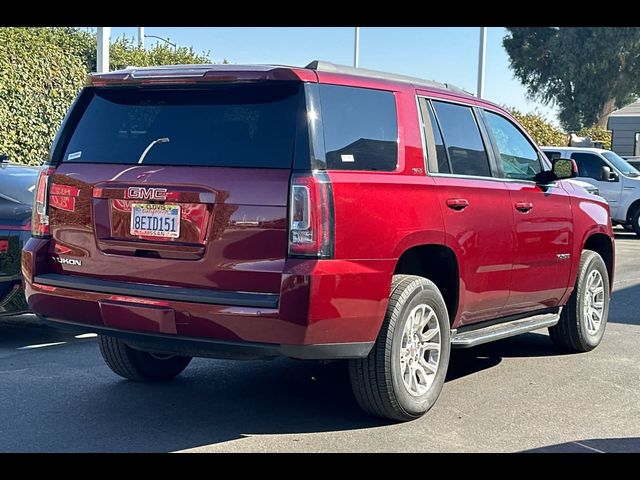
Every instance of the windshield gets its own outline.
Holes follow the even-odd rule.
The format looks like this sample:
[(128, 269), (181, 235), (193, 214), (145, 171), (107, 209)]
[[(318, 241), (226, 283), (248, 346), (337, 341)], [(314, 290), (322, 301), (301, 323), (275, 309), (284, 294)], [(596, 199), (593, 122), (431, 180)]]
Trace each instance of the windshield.
[(608, 151), (601, 154), (613, 164), (615, 168), (619, 170), (623, 175), (630, 177), (636, 177), (640, 176), (640, 172), (621, 157), (612, 151)]
[(63, 162), (163, 165), (196, 165), (228, 167), (275, 168), (291, 168), (296, 130), (297, 110), (300, 105), (301, 84), (293, 82), (273, 82), (211, 86), (204, 88), (151, 88), (128, 87), (94, 88), (85, 93), (89, 97), (81, 117), (67, 145), (62, 158)]

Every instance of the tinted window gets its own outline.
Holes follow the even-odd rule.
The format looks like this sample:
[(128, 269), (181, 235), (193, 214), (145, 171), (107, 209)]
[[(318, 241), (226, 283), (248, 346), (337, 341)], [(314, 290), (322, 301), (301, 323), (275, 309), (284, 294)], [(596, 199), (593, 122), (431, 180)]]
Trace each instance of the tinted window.
[(428, 112), (433, 133), (439, 173), (449, 173), (451, 172), (441, 132), (431, 106), (428, 101), (426, 107)]
[(4, 196), (5, 198), (18, 201), (22, 203), (30, 205), (33, 201), (35, 184), (39, 173), (39, 168), (27, 167), (8, 166), (4, 168), (0, 168), (0, 197)]
[(292, 163), (297, 113), (301, 87), (299, 83), (257, 84), (214, 86), (204, 89), (130, 88), (112, 88), (94, 89), (89, 92), (90, 100), (67, 146), (62, 161), (69, 162), (112, 163), (137, 164), (147, 149), (142, 163), (160, 165), (193, 165), (278, 168), (290, 168)]
[(357, 170), (371, 170), (394, 171), (397, 165), (398, 149), (397, 143), (398, 133), (395, 96), (390, 92), (359, 88), (330, 85), (319, 85), (327, 165), (328, 169)]
[(597, 155), (590, 153), (573, 153), (570, 157), (576, 161), (578, 168), (578, 177), (589, 177), (597, 180), (601, 180), (602, 165), (605, 165), (604, 161)]
[(491, 176), (488, 158), (484, 146), (473, 112), (470, 107), (440, 102), (433, 103), (450, 161), (452, 173), (462, 175)]
[(543, 151), (543, 152), (547, 158), (551, 161), (556, 158), (561, 158), (562, 156), (561, 152), (555, 151)]
[(500, 156), (503, 172), (506, 178), (533, 180), (537, 174), (541, 172), (542, 168), (537, 151), (529, 141), (512, 122), (501, 116), (489, 111), (485, 111), (486, 120), (496, 142)]

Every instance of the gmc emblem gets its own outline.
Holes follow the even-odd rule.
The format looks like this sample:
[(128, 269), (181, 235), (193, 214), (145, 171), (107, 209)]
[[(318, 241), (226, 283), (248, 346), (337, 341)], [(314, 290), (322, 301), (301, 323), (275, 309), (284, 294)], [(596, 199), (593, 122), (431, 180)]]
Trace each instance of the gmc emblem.
[(167, 194), (167, 188), (157, 188), (135, 187), (128, 187), (125, 198), (130, 199), (160, 200), (166, 200)]

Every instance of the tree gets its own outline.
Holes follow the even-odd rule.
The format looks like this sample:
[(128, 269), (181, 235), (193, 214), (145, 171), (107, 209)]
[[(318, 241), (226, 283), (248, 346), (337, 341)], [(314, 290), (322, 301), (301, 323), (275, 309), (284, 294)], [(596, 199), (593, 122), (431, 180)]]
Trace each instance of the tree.
[(512, 70), (527, 89), (528, 95), (547, 104), (555, 104), (560, 108), (559, 119), (564, 128), (572, 132), (595, 125), (605, 127), (610, 112), (635, 100), (640, 92), (640, 28), (626, 27), (511, 27), (503, 40), (503, 44), (509, 56)]
[[(27, 28), (0, 27), (0, 153), (6, 153), (13, 162), (32, 164), (41, 164), (46, 160), (49, 148), (57, 129), (72, 101), (84, 84), (87, 73), (96, 70), (96, 40), (95, 33), (75, 28), (47, 27)], [(111, 43), (110, 69), (118, 69), (129, 65), (142, 66), (209, 62), (209, 53), (196, 54), (191, 47), (170, 48), (165, 45), (157, 45), (145, 50), (139, 49), (132, 39), (121, 37)]]

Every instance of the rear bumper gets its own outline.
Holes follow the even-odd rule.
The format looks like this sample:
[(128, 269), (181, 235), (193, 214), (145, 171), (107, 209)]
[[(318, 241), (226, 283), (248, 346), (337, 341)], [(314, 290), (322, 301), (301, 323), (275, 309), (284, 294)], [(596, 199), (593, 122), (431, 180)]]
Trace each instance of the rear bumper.
[[(206, 342), (205, 353), (211, 351), (209, 341), (226, 346), (239, 344), (258, 345), (263, 352), (259, 357), (283, 355), (298, 358), (350, 358), (366, 355), (377, 336), (387, 305), (392, 272), (395, 264), (394, 260), (318, 260), (288, 259), (283, 269), (279, 291), (274, 293), (250, 292), (235, 292), (113, 281), (107, 277), (81, 275), (49, 262), (49, 241), (32, 238), (26, 243), (22, 256), (25, 294), (31, 310), (41, 317), (81, 327), (88, 331), (120, 332), (132, 335), (159, 335), (166, 340), (172, 338)], [(166, 275), (169, 283), (172, 276), (169, 270)]]
[(161, 300), (167, 300), (239, 307), (261, 308), (274, 309), (278, 307), (279, 295), (247, 292), (232, 292), (182, 288), (152, 285), (135, 284), (124, 282), (109, 281), (72, 275), (64, 275), (51, 273), (37, 276), (33, 279), (35, 284), (79, 290), (89, 290), (94, 292), (121, 295), (134, 295), (138, 297)]
[(104, 327), (98, 327), (52, 319), (43, 317), (38, 317), (45, 322), (53, 326), (66, 330), (85, 333), (90, 332), (120, 338), (133, 348), (153, 352), (178, 354), (183, 356), (217, 358), (222, 359), (268, 359), (282, 356), (299, 359), (319, 360), (361, 358), (366, 357), (373, 346), (373, 342), (342, 343), (307, 345), (293, 345), (250, 342), (238, 342), (188, 337), (155, 333), (135, 332)]

